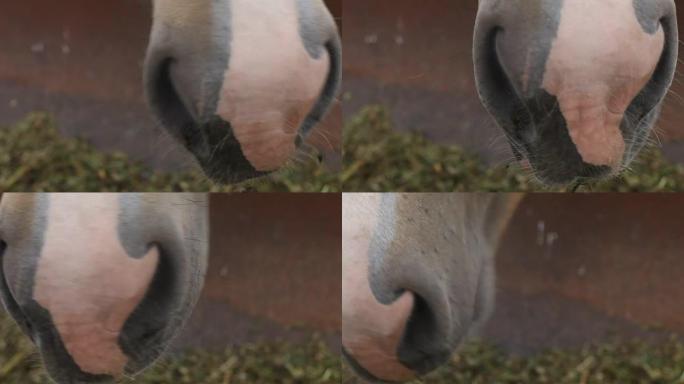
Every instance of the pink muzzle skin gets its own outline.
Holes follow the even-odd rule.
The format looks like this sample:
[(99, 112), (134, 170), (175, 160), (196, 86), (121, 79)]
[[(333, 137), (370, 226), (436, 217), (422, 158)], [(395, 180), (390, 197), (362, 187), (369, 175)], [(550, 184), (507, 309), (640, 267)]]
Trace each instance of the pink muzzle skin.
[(279, 170), (296, 152), (296, 138), (300, 127), (320, 96), (326, 81), (330, 67), (330, 58), (327, 52), (317, 59), (311, 57), (303, 43), (300, 33), (299, 18), (296, 0), (269, 1), (266, 10), (263, 1), (247, 0), (236, 0), (232, 3), (232, 39), (228, 69), (225, 75), (217, 111), (219, 116), (230, 123), (244, 155), (256, 170), (265, 172)]
[(618, 0), (591, 1), (586, 0), (564, 2), (558, 32), (547, 61), (542, 87), (550, 94), (556, 96), (561, 111), (567, 123), (570, 136), (584, 162), (589, 164), (615, 168), (621, 165), (626, 149), (626, 144), (620, 127), (630, 104), (653, 76), (665, 47), (665, 35), (662, 28), (653, 35), (646, 33), (638, 21), (632, 1)]
[(118, 377), (123, 374), (128, 358), (120, 348), (118, 340), (126, 321), (143, 299), (154, 276), (159, 260), (159, 250), (154, 246), (140, 259), (131, 258), (120, 243), (117, 231), (118, 199), (116, 195), (88, 196), (90, 210), (81, 210), (83, 195), (52, 195), (42, 253), (36, 271), (34, 291), (34, 300), (49, 312), (65, 348), (77, 366), (85, 373)]

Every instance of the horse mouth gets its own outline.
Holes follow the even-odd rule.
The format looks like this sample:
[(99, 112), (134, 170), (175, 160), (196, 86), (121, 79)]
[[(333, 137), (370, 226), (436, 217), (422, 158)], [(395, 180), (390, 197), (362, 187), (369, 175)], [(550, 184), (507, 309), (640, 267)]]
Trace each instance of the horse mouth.
[(233, 184), (261, 177), (270, 173), (256, 170), (246, 157), (239, 142), (233, 133), (231, 124), (215, 115), (211, 120), (200, 124), (195, 123), (190, 124), (183, 129), (183, 144), (196, 158), (206, 175), (215, 182), (222, 184)]

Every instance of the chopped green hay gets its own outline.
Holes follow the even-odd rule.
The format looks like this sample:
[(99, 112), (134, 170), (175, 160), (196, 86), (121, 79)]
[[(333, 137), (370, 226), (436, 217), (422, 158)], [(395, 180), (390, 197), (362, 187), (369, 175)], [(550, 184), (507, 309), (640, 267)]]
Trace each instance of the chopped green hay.
[(199, 172), (191, 173), (160, 173), (152, 171), (140, 163), (132, 160), (122, 153), (102, 153), (83, 140), (62, 137), (51, 118), (44, 113), (34, 113), (12, 127), (0, 129), (0, 191), (67, 192), (115, 192), (126, 191), (149, 192), (155, 191), (162, 192), (249, 191), (272, 192), (335, 192), (341, 189), (336, 175), (328, 171), (319, 163), (313, 160), (277, 173), (270, 177), (234, 186), (220, 187), (215, 185)]
[[(126, 381), (131, 383), (142, 384), (249, 384), (257, 383), (270, 384), (339, 384), (342, 376), (340, 357), (330, 351), (321, 340), (314, 338), (309, 343), (301, 345), (292, 345), (277, 343), (244, 346), (219, 353), (211, 353), (199, 351), (191, 351), (177, 357), (168, 357), (159, 362), (155, 367), (134, 380)], [(27, 337), (22, 334), (14, 323), (0, 309), (0, 384), (50, 384), (50, 380), (44, 374), (33, 346)]]
[[(344, 137), (344, 169), (341, 177), (344, 190), (351, 192), (387, 192), (391, 191), (406, 192), (471, 192), (475, 191), (500, 192), (554, 191), (541, 185), (526, 171), (515, 165), (490, 168), (477, 157), (456, 146), (442, 146), (433, 143), (418, 133), (400, 133), (393, 131), (387, 111), (383, 107), (373, 106), (363, 110), (346, 125)], [(638, 163), (620, 178), (582, 187), (580, 191), (603, 192), (639, 192), (684, 191), (684, 167), (669, 163), (657, 150), (651, 149), (641, 154)]]
[[(630, 384), (667, 384), (684, 383), (684, 345), (674, 338), (660, 344), (650, 344), (636, 341), (607, 343), (570, 351), (554, 350), (528, 357), (509, 356), (495, 347), (479, 342), (468, 343), (445, 367), (414, 383), (437, 384)], [(345, 364), (342, 368), (339, 356), (329, 351), (320, 340), (314, 339), (308, 344), (296, 346), (279, 343), (245, 346), (220, 353), (194, 351), (175, 357), (163, 359), (158, 365), (131, 382), (138, 384), (244, 384), (251, 383), (316, 384), (362, 384)], [(48, 384), (33, 346), (8, 316), (0, 311), (0, 384)]]
[[(176, 192), (188, 191), (233, 192), (257, 191), (262, 192), (340, 192), (342, 184), (348, 192), (422, 192), (456, 192), (479, 191), (498, 192), (561, 191), (542, 186), (526, 171), (515, 165), (489, 168), (477, 157), (456, 146), (441, 146), (433, 143), (419, 134), (393, 132), (387, 111), (380, 107), (367, 107), (346, 125), (344, 137), (344, 169), (340, 175), (331, 172), (315, 160), (299, 163), (268, 177), (233, 186), (216, 186), (199, 172), (179, 173), (165, 173), (155, 172), (121, 153), (102, 153), (83, 140), (62, 137), (49, 116), (39, 113), (29, 115), (25, 120), (10, 128), (0, 129), (0, 191), (78, 191), (101, 192), (107, 191)], [(596, 192), (655, 192), (684, 191), (684, 167), (667, 161), (658, 150), (651, 149), (642, 153), (630, 171), (615, 179), (581, 187), (579, 191)]]
[[(639, 342), (601, 344), (574, 351), (553, 350), (527, 358), (509, 356), (494, 347), (479, 343), (470, 343), (458, 354), (454, 356), (449, 364), (424, 378), (412, 383), (439, 384), (607, 384), (667, 384), (684, 383), (684, 345), (673, 340), (659, 345), (650, 345)], [(342, 382), (350, 384), (363, 383), (355, 378), (349, 368), (345, 368)]]

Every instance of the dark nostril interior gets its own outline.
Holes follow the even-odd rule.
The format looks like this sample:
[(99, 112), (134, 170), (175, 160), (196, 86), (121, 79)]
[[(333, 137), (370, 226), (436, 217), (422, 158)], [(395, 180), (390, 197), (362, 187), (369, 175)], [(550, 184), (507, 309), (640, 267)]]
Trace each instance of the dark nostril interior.
[[(325, 47), (330, 57), (330, 66), (328, 75), (322, 91), (316, 104), (310, 112), (301, 126), (301, 132), (302, 136), (306, 136), (321, 121), (328, 110), (335, 100), (341, 83), (342, 71), (342, 62), (340, 42), (337, 38), (326, 43)], [(298, 137), (297, 146), (301, 145), (302, 140)]]
[(7, 245), (5, 241), (0, 240), (0, 297), (5, 306), (7, 311), (11, 314), (24, 333), (34, 340), (34, 330), (33, 326), (21, 309), (12, 292), (6, 279), (4, 268), (4, 257), (7, 247)]
[(439, 329), (439, 325), (435, 313), (431, 308), (428, 302), (422, 297), (414, 293), (414, 307), (406, 326), (405, 333), (399, 348), (398, 355), (400, 362), (410, 369), (420, 374), (425, 374), (433, 370), (447, 361), (451, 355), (451, 351), (444, 339), (444, 334)]
[(175, 61), (173, 58), (166, 58), (158, 61), (157, 65), (151, 63), (146, 69), (146, 95), (148, 103), (153, 112), (162, 125), (177, 139), (184, 143), (188, 143), (189, 140), (187, 136), (197, 124), (181, 98), (171, 76), (171, 68)]
[(138, 338), (137, 342), (142, 345), (151, 345), (157, 341), (163, 332), (164, 328), (160, 326), (152, 327), (144, 331)]
[(661, 56), (657, 66), (651, 79), (634, 101), (630, 107), (640, 106), (639, 111), (642, 118), (658, 106), (667, 93), (672, 83), (676, 70), (676, 66), (678, 54), (678, 45), (679, 43), (676, 16), (672, 15), (661, 18), (659, 22), (662, 27), (665, 34), (665, 45)]
[(498, 54), (497, 43), (498, 36), (504, 32), (504, 28), (496, 26), (485, 33), (481, 41), (476, 45), (475, 58), (475, 66), (477, 86), (482, 103), (495, 118), (511, 140), (519, 143), (523, 140), (520, 135), (525, 133), (517, 128), (528, 128), (533, 120), (520, 96), (516, 90), (503, 65)]
[(653, 75), (647, 84), (631, 103), (627, 110), (626, 115), (633, 118), (626, 121), (628, 125), (623, 125), (623, 131), (631, 143), (629, 157), (630, 162), (647, 143), (648, 131), (654, 123), (659, 114), (661, 105), (669, 90), (675, 76), (678, 57), (679, 46), (678, 31), (676, 15), (674, 13), (659, 19), (665, 35), (665, 45), (661, 56)]
[(173, 314), (176, 304), (176, 298), (180, 297), (179, 286), (178, 267), (161, 245), (157, 245), (160, 256), (157, 270), (145, 296), (124, 325), (119, 341), (122, 350), (130, 357), (136, 366), (131, 368), (135, 371), (141, 370), (152, 362), (158, 355), (149, 351), (160, 351), (160, 345), (166, 338), (165, 332), (172, 324), (175, 318)]

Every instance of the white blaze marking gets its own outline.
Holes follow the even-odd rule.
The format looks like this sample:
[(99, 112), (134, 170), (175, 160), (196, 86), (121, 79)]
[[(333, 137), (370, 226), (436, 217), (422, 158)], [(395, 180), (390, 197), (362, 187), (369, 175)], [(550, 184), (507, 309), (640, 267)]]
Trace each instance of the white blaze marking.
[(589, 164), (615, 166), (619, 165), (625, 151), (625, 143), (619, 126), (629, 105), (653, 75), (664, 48), (665, 38), (662, 28), (654, 35), (646, 34), (638, 21), (632, 0), (574, 0), (564, 2), (557, 37), (553, 44), (547, 64), (543, 87), (546, 91), (558, 98), (561, 110), (567, 122), (570, 135), (584, 161)]
[[(412, 378), (416, 375), (397, 360), (397, 351), (405, 330), (406, 324), (413, 308), (414, 298), (412, 294), (406, 293), (389, 306), (380, 304), (375, 298), (370, 288), (368, 279), (369, 257), (369, 249), (372, 237), (378, 224), (378, 212), (381, 198), (381, 194), (343, 194), (342, 251), (343, 284), (342, 295), (342, 340), (345, 348), (363, 368), (378, 378), (385, 380), (402, 381)], [(391, 237), (391, 233), (386, 234)]]
[(298, 15), (296, 0), (233, 0), (231, 4), (232, 20), (232, 39), (230, 50), (229, 68), (226, 73), (218, 107), (218, 115), (230, 122), (246, 158), (258, 171), (271, 171), (280, 168), (295, 151), (295, 140), (298, 128), (311, 110), (321, 93), (329, 70), (330, 58), (326, 51), (319, 60), (311, 59), (300, 37)]
[(66, 349), (82, 371), (92, 374), (107, 374), (117, 376), (122, 374), (128, 359), (119, 347), (118, 338), (125, 322), (143, 298), (154, 275), (159, 257), (158, 251), (155, 246), (141, 259), (137, 260), (130, 257), (120, 244), (117, 230), (119, 207), (117, 194), (53, 194), (51, 199), (43, 248), (37, 269), (34, 298), (40, 305), (49, 311)]

